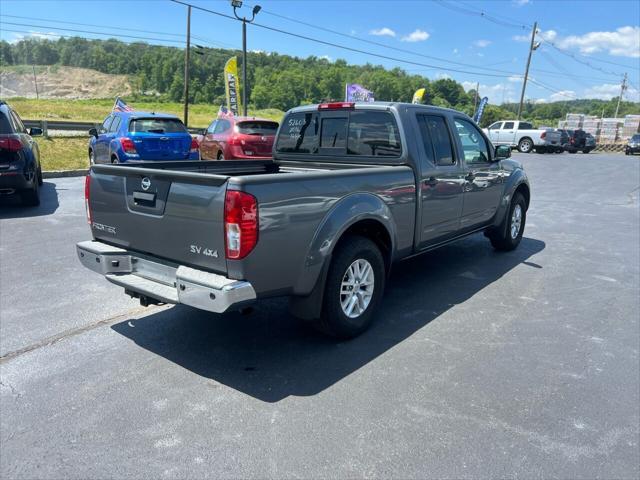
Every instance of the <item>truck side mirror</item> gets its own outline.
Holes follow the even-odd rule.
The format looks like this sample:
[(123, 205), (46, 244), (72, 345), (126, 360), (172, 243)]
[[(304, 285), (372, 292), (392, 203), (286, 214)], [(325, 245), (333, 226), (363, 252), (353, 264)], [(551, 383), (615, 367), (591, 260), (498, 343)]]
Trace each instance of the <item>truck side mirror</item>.
[(495, 150), (495, 154), (494, 158), (496, 161), (506, 159), (511, 157), (511, 147), (507, 145), (499, 145), (501, 146), (497, 146)]

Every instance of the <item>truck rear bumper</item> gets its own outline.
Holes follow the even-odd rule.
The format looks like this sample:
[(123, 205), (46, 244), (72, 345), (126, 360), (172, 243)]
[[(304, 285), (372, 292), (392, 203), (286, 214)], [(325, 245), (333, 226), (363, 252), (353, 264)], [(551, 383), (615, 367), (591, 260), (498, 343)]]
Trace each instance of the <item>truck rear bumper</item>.
[(240, 307), (253, 302), (256, 298), (255, 290), (249, 282), (229, 279), (224, 276), (180, 265), (171, 264), (152, 257), (148, 257), (97, 241), (83, 241), (76, 245), (79, 259), (84, 266), (103, 275), (111, 282), (140, 297), (147, 297), (165, 303), (182, 304), (217, 313), (222, 313), (235, 307)]

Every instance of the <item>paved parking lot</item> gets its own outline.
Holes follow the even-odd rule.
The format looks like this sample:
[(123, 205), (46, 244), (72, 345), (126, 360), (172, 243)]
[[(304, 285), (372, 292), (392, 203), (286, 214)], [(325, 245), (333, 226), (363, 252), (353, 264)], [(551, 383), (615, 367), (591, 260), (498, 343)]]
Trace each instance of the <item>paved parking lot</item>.
[(314, 477), (416, 477), (639, 478), (639, 430), (640, 414), (639, 331), (640, 253), (639, 214), (640, 158), (612, 154), (544, 155), (519, 155), (532, 179), (532, 202), (524, 237), (518, 251), (496, 254), (481, 234), (398, 265), (393, 272), (382, 310), (373, 329), (354, 341), (340, 343), (315, 335), (287, 314), (286, 300), (263, 301), (251, 315), (230, 314), (219, 317), (180, 306), (142, 309), (117, 288), (80, 266), (75, 255), (74, 243), (88, 238), (81, 177), (46, 181), (42, 206), (32, 211), (3, 202), (0, 206), (0, 474), (1, 478), (174, 477), (269, 478)]

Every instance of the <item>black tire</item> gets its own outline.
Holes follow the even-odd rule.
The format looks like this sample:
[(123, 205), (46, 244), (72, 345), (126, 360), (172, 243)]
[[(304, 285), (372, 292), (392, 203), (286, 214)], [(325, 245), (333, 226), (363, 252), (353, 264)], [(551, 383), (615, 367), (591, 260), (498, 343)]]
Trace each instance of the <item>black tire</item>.
[(586, 148), (582, 150), (583, 154), (587, 154), (590, 153), (591, 149), (590, 148)]
[(41, 166), (39, 166), (38, 169), (38, 185), (41, 186), (43, 185), (43, 178)]
[(629, 151), (625, 151), (625, 155), (630, 155), (630, 152)]
[(535, 152), (539, 154), (543, 154), (547, 153), (547, 149), (544, 147), (538, 147), (534, 149)]
[(38, 173), (34, 171), (34, 176), (32, 180), (32, 188), (20, 192), (20, 197), (23, 205), (25, 206), (34, 207), (40, 205), (39, 186), (39, 182), (37, 177)]
[[(312, 324), (316, 329), (328, 335), (342, 339), (354, 338), (366, 330), (370, 325), (376, 310), (383, 296), (385, 284), (385, 263), (382, 255), (375, 243), (367, 238), (359, 236), (350, 236), (341, 240), (340, 244), (334, 253), (327, 277), (325, 286), (321, 316)], [(346, 295), (342, 291), (342, 284), (348, 273), (350, 266), (359, 260), (365, 260), (370, 266), (373, 273), (373, 290), (371, 300), (359, 316), (352, 318), (345, 314), (341, 302)], [(364, 288), (359, 285), (354, 288)]]
[(523, 137), (519, 142), (517, 148), (520, 153), (531, 153), (534, 147), (533, 141), (529, 138), (527, 137)]
[[(510, 251), (516, 249), (522, 238), (526, 222), (526, 202), (522, 194), (516, 193), (513, 197), (505, 220), (506, 224), (502, 226), (491, 234), (489, 238), (493, 247), (497, 250), (502, 251)], [(518, 205), (520, 207), (521, 215), (521, 220), (519, 228), (515, 237), (512, 234), (512, 226), (514, 219), (514, 211)]]
[(560, 148), (559, 148), (555, 150), (555, 153), (563, 153), (564, 150)]
[(573, 154), (577, 153), (577, 150), (571, 149), (567, 151), (571, 154)]

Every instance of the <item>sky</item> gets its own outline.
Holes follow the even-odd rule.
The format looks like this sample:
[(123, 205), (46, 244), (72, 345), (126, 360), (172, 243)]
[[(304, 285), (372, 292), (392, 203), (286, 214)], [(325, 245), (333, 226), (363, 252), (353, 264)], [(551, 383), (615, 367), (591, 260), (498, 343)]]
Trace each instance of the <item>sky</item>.
[[(254, 25), (248, 25), (248, 49), (304, 57), (312, 55), (330, 60), (343, 59), (352, 64), (372, 63), (390, 68), (399, 67), (413, 74), (420, 74), (430, 79), (454, 78), (468, 90), (479, 84), (480, 94), (496, 104), (519, 100), (533, 23), (538, 22), (536, 40), (541, 45), (533, 52), (526, 98), (536, 102), (589, 98), (609, 99), (620, 94), (622, 75), (627, 72), (629, 81), (624, 99), (640, 102), (640, 2), (604, 0), (563, 1), (541, 0), (436, 0), (432, 1), (312, 0), (247, 0), (237, 13), (250, 17), (252, 8), (257, 2), (262, 6), (255, 23), (357, 50), (350, 50), (288, 35)], [(0, 39), (16, 41), (27, 36), (55, 39), (58, 35), (75, 35), (91, 38), (119, 38), (125, 41), (135, 41), (130, 36), (148, 37), (147, 42), (184, 47), (187, 7), (167, 0), (39, 0), (0, 0)], [(193, 8), (191, 25), (192, 42), (211, 47), (241, 48), (241, 25), (238, 21)], [(182, 0), (193, 5), (233, 16), (229, 0)]]

